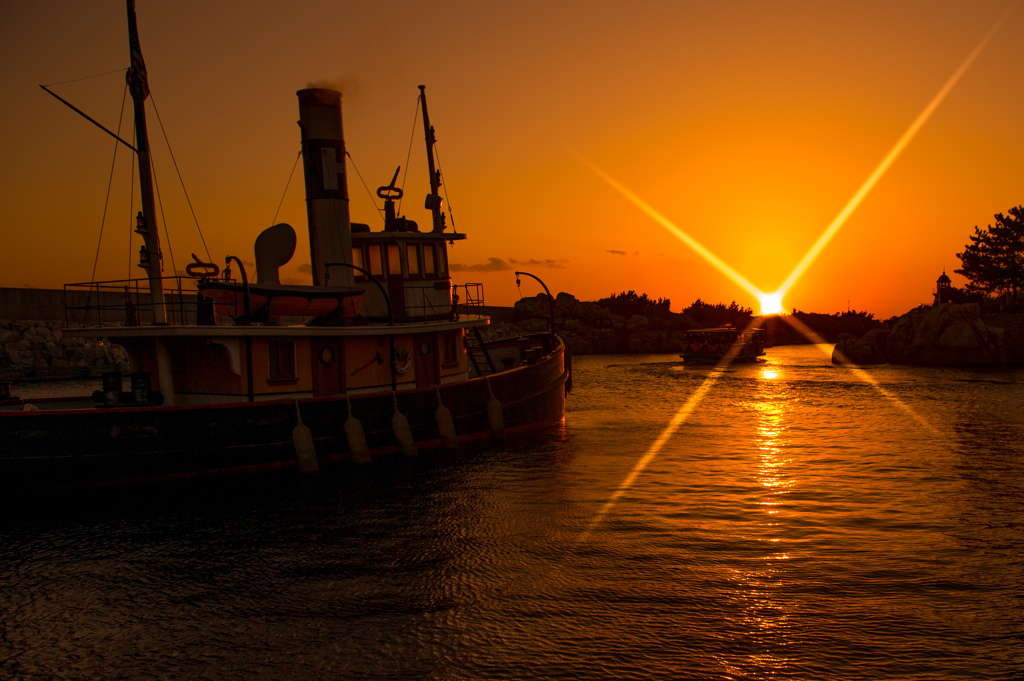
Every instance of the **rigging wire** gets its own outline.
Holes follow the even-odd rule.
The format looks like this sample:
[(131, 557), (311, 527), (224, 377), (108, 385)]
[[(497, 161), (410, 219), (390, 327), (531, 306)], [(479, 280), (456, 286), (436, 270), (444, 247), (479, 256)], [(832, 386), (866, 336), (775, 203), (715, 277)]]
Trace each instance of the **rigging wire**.
[[(167, 147), (186, 199), (205, 250), (209, 262), (213, 261), (197, 218), (175, 158), (172, 150), (157, 107), (152, 91), (150, 91), (150, 98)], [(166, 231), (166, 222), (165, 224), (165, 233)], [(172, 264), (173, 262), (173, 253), (172, 255)]]
[[(161, 216), (161, 220), (164, 225), (165, 237), (172, 265), (172, 270), (177, 277), (178, 273), (173, 254), (173, 249), (169, 235), (168, 226), (163, 207), (162, 202), (154, 159), (150, 157), (150, 165), (152, 170), (154, 187), (156, 191), (156, 197)], [(157, 254), (157, 257), (161, 259), (161, 273), (163, 269), (162, 262), (162, 254)]]
[[(415, 136), (416, 126), (418, 120), (420, 108), (420, 96), (418, 95), (417, 97), (414, 117), (405, 167), (405, 172), (403, 176), (401, 189), (404, 196), (405, 183), (408, 176), (409, 160), (411, 156), (411, 152)], [(400, 197), (398, 204), (396, 214), (401, 216), (401, 210), (402, 200)]]
[(346, 150), (346, 155), (352, 163), (353, 168), (356, 172), (358, 176), (378, 214), (381, 220), (384, 221), (384, 217), (382, 213), (382, 209), (378, 207), (373, 195), (357, 167), (350, 153)]
[(302, 155), (301, 147), (292, 168), (279, 204), (272, 220), (270, 224), (272, 225), (276, 224), (277, 219), (295, 171), (298, 162)]
[(118, 73), (123, 73), (127, 71), (127, 68), (122, 68), (94, 75), (93, 75), (52, 83), (45, 85), (48, 87), (90, 79)]
[[(95, 279), (105, 223), (106, 214), (108, 210), (116, 161), (118, 146), (118, 142), (115, 141), (112, 163), (104, 205), (96, 252), (91, 276), (90, 283), (95, 283)], [(128, 89), (127, 81), (126, 82), (123, 95), (118, 127), (117, 134), (120, 135)]]
[[(132, 164), (130, 178), (131, 182), (129, 196), (130, 196), (129, 209), (129, 237), (128, 242), (129, 246), (128, 253), (128, 266), (126, 276), (126, 280), (131, 280), (132, 241), (133, 225), (135, 221), (134, 208), (134, 183), (137, 154), (132, 154)], [(134, 124), (134, 117), (133, 120), (133, 134), (132, 139), (136, 141), (137, 128)]]
[[(445, 202), (448, 204), (448, 215), (451, 221), (451, 225), (454, 233), (457, 233), (455, 226), (455, 221), (452, 206), (447, 193), (447, 183), (445, 182), (440, 184), (443, 189)], [(439, 150), (435, 140), (434, 146), (434, 150), (437, 161), (438, 172), (440, 177), (444, 178), (444, 174), (442, 171), (442, 167)]]

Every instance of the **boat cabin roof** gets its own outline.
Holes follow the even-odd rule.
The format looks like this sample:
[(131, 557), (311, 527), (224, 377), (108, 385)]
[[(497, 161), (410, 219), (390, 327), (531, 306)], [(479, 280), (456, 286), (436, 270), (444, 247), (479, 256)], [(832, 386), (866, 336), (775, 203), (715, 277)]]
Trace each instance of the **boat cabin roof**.
[(692, 329), (685, 333), (700, 333), (732, 334), (744, 333), (755, 333), (759, 332), (763, 333), (764, 329), (757, 328), (745, 329), (738, 329), (730, 327), (721, 327), (717, 328)]
[(764, 329), (757, 328), (745, 329), (739, 329), (727, 327), (719, 328), (694, 329), (685, 332), (685, 336), (692, 339), (701, 338), (701, 339), (716, 338), (721, 339), (721, 341), (729, 340), (733, 340), (741, 338), (753, 339), (764, 336)]

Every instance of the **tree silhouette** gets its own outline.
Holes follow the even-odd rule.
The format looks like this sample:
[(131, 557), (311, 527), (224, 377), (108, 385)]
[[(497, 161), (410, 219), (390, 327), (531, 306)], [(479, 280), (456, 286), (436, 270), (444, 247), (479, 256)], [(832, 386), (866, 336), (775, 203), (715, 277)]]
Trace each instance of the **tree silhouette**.
[(1024, 289), (1024, 205), (1009, 209), (1007, 217), (1001, 213), (995, 214), (995, 224), (985, 229), (975, 228), (975, 234), (969, 237), (971, 241), (957, 257), (961, 260), (962, 268), (954, 271), (968, 279), (967, 292), (990, 294), (1010, 293), (1014, 301), (1019, 290)]
[(741, 307), (734, 300), (728, 307), (722, 303), (714, 304), (707, 303), (697, 298), (693, 304), (683, 310), (683, 313), (702, 325), (707, 326), (731, 325), (736, 328), (741, 328), (747, 324), (752, 317), (752, 309), (748, 307)]
[(608, 309), (618, 315), (628, 317), (634, 314), (657, 317), (669, 315), (671, 303), (669, 298), (651, 298), (645, 293), (638, 295), (632, 290), (617, 294), (613, 294), (608, 298), (598, 300), (597, 304)]

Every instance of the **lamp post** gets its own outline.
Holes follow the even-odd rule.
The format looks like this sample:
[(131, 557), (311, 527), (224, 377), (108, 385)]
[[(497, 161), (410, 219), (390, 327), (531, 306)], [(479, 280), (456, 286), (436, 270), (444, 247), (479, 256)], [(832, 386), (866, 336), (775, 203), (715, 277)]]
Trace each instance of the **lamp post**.
[(540, 278), (530, 273), (525, 272), (515, 271), (517, 287), (520, 285), (520, 275), (528, 276), (534, 279), (540, 283), (548, 297), (549, 303), (551, 322), (551, 332), (556, 333), (555, 311), (554, 310), (553, 299), (547, 286)]

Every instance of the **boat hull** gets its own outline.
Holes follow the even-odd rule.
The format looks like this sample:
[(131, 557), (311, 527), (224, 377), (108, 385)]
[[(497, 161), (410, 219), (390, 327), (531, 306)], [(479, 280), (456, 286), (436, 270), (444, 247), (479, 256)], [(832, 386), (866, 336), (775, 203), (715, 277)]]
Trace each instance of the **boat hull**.
[[(295, 399), (209, 406), (78, 409), (0, 412), (0, 439), (5, 445), (0, 456), (0, 486), (10, 489), (85, 487), (228, 476), (237, 474), (298, 468), (291, 437), (297, 424)], [(564, 346), (560, 342), (553, 352), (534, 362), (492, 375), (440, 386), (441, 399), (452, 414), (459, 441), (493, 438), (487, 407), (491, 392), (501, 404), (505, 431), (510, 434), (557, 424), (564, 418), (566, 375)], [(298, 400), (303, 423), (310, 429), (321, 466), (352, 458), (343, 428), (349, 413), (345, 396)], [(391, 424), (394, 408), (391, 392), (351, 396), (352, 413), (361, 423), (372, 455), (386, 454), (399, 450)], [(420, 448), (440, 447), (441, 440), (435, 417), (437, 398), (434, 388), (397, 393), (398, 410), (407, 417), (414, 438)]]

